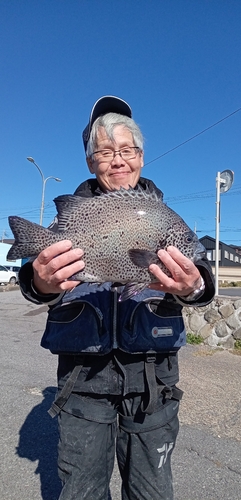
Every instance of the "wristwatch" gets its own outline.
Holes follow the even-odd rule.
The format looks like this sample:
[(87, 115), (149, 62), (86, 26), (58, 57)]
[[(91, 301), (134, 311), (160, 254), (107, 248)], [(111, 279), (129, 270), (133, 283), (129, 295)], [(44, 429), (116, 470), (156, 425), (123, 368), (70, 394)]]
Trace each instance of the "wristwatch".
[(195, 301), (200, 298), (203, 294), (205, 290), (205, 283), (201, 275), (201, 283), (200, 287), (192, 292), (187, 296), (183, 296), (182, 299), (184, 299), (186, 301)]

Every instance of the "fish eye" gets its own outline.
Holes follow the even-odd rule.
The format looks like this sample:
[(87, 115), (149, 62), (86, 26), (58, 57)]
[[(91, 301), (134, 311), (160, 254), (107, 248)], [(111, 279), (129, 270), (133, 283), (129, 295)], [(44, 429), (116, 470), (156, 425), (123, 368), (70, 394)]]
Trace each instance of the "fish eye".
[(186, 243), (191, 243), (193, 240), (193, 235), (192, 237), (191, 233), (187, 233), (184, 237)]

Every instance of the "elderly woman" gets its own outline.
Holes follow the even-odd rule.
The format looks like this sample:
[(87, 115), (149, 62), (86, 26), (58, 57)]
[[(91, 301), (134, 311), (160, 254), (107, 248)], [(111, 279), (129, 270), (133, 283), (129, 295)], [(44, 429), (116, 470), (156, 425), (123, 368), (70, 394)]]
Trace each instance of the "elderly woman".
[[(181, 311), (183, 305), (205, 306), (214, 297), (214, 284), (211, 269), (205, 257), (194, 264), (176, 248), (171, 246), (158, 252), (158, 257), (170, 271), (171, 277), (167, 276), (157, 265), (152, 264), (149, 269), (159, 281), (124, 302), (118, 301), (120, 289), (111, 283), (88, 285), (67, 279), (84, 269), (84, 258), (82, 249), (72, 249), (71, 241), (65, 240), (52, 245), (41, 252), (35, 260), (24, 265), (20, 272), (20, 283), (22, 292), (27, 299), (37, 303), (48, 303), (50, 307), (46, 326), (41, 345), (58, 355), (58, 395), (50, 411), (52, 416), (58, 414), (60, 436), (58, 466), (63, 486), (60, 500), (104, 500), (110, 497), (109, 486), (114, 464), (115, 448), (122, 481), (122, 500), (173, 500), (171, 457), (178, 431), (178, 412), (182, 391), (176, 387), (178, 380), (178, 350), (185, 342), (185, 331)], [(140, 176), (143, 165), (143, 140), (141, 131), (133, 119), (130, 106), (120, 98), (105, 95), (95, 103), (91, 112), (89, 122), (83, 133), (83, 138), (88, 167), (94, 178), (87, 180), (76, 189), (75, 195), (87, 197), (99, 196), (103, 192), (139, 186), (142, 191), (150, 188), (162, 197), (161, 191), (150, 181)], [(51, 228), (56, 229), (56, 221)]]

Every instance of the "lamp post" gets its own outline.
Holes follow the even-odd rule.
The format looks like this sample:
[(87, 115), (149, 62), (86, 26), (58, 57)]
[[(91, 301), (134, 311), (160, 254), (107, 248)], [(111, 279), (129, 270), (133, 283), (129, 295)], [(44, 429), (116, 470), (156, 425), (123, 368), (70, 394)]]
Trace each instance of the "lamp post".
[(42, 196), (40, 212), (40, 225), (42, 225), (43, 219), (44, 207), (45, 189), (46, 183), (49, 179), (53, 179), (58, 182), (61, 182), (61, 179), (53, 176), (48, 176), (50, 177), (45, 178), (43, 173), (41, 169), (32, 157), (27, 157), (27, 160), (34, 164), (38, 170), (41, 176), (42, 180)]
[(218, 296), (218, 288), (219, 282), (218, 283), (219, 266), (219, 242), (220, 210), (220, 194), (227, 192), (231, 187), (233, 183), (234, 177), (234, 172), (230, 170), (225, 170), (222, 172), (217, 172), (216, 183), (216, 226), (215, 249), (215, 292)]

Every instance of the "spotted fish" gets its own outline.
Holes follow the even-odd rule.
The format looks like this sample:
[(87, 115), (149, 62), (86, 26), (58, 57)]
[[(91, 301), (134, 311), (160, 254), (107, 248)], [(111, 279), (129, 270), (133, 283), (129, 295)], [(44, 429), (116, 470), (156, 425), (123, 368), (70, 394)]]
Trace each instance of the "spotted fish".
[(158, 258), (157, 253), (159, 249), (164, 249), (170, 245), (177, 247), (184, 255), (195, 262), (205, 254), (205, 249), (195, 234), (178, 214), (164, 204), (159, 194), (152, 190), (143, 190), (140, 186), (136, 188), (122, 189), (103, 194), (97, 197), (87, 198), (71, 195), (61, 195), (54, 200), (58, 214), (58, 225), (57, 233), (17, 216), (9, 216), (9, 224), (16, 240), (6, 256), (10, 260), (35, 256), (44, 249), (55, 242), (66, 239), (71, 240), (73, 248), (80, 247), (84, 252), (85, 269), (71, 278), (80, 281), (102, 283), (107, 281), (126, 285), (126, 291), (122, 296), (126, 298), (140, 291), (156, 279), (149, 271), (148, 267), (152, 263), (157, 264), (166, 274), (171, 275)]

